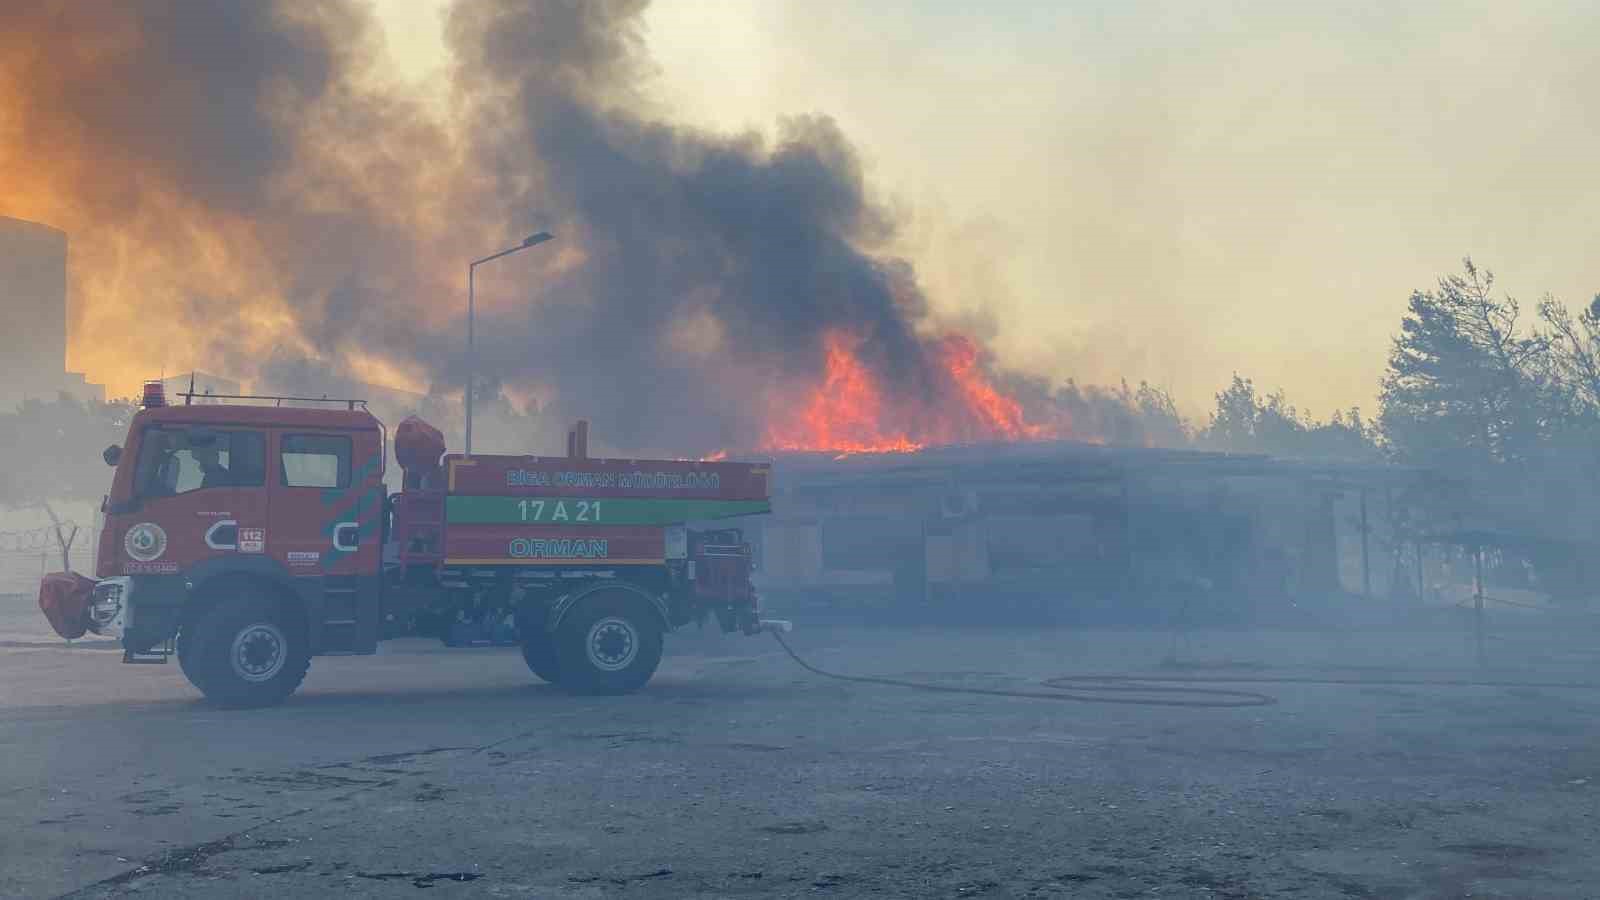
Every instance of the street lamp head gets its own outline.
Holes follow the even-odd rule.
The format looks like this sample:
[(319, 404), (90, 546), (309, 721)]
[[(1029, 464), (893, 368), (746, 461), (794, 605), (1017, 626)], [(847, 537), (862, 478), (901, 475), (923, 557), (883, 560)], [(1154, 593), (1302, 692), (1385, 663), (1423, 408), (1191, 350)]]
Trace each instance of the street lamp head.
[(467, 322), (467, 361), (468, 375), (465, 390), (465, 454), (471, 457), (473, 444), (473, 382), (475, 378), (475, 359), (474, 355), (475, 327), (474, 275), (477, 266), (509, 255), (524, 249), (553, 240), (553, 234), (541, 231), (525, 238), (518, 246), (509, 248), (469, 263)]

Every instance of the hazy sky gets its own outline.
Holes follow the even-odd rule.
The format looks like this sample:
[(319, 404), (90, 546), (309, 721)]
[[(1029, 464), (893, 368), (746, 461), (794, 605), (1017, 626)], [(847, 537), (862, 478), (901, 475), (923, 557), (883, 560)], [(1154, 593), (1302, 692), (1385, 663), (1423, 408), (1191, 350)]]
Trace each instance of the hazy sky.
[[(905, 244), (940, 309), (988, 317), (993, 346), (1012, 364), (1086, 382), (1150, 379), (1198, 412), (1235, 369), (1320, 414), (1357, 402), (1371, 411), (1388, 344), (1412, 288), (1427, 287), (1469, 253), (1530, 306), (1545, 291), (1577, 304), (1600, 289), (1587, 214), (1600, 196), (1589, 169), (1599, 157), (1600, 13), (1587, 4), (1022, 3), (881, 0), (877, 3), (662, 0), (649, 12), (649, 45), (660, 67), (655, 93), (664, 116), (730, 131), (771, 130), (782, 116), (818, 112), (834, 116), (866, 159), (875, 189), (910, 220)], [(435, 0), (380, 2), (396, 63), (422, 86), (444, 61)]]

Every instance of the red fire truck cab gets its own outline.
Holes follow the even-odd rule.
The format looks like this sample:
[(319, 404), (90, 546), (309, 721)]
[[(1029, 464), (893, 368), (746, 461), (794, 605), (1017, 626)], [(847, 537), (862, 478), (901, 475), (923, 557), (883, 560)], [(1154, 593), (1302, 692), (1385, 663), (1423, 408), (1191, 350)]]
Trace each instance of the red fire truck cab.
[(750, 633), (788, 624), (762, 621), (750, 579), (751, 551), (738, 529), (690, 530), (686, 524), (770, 511), (767, 464), (588, 458), (586, 423), (569, 435), (567, 457), (447, 455), (440, 432), (412, 418), (395, 431), (395, 452), (404, 473), (404, 489), (390, 496), (384, 488), (389, 432), (359, 401), (298, 402), (295, 398), (226, 398), (227, 403), (168, 405), (153, 382), (121, 448), (107, 448), (106, 461), (115, 467), (93, 579), (73, 573), (48, 574), (41, 585), (40, 606), (61, 636), (121, 635), (125, 662), (163, 662), (175, 654), (186, 677), (209, 698), (234, 707), (277, 703), (297, 689), (315, 655), (374, 653), (381, 639), (412, 635), (432, 636), (454, 645), (518, 644), (535, 675), (579, 693), (622, 693), (643, 687), (658, 666), (665, 632), (713, 617), (724, 631)]

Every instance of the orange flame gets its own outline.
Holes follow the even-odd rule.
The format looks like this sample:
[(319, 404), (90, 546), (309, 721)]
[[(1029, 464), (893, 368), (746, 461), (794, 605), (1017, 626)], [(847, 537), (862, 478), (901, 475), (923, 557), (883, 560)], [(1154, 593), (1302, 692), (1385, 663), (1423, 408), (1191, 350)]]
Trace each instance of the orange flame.
[(1037, 440), (1060, 436), (1044, 426), (1030, 423), (1026, 420), (1021, 405), (1013, 398), (1000, 393), (990, 382), (980, 366), (978, 350), (971, 340), (962, 335), (952, 335), (942, 341), (938, 349), (944, 369), (956, 386), (967, 410), (976, 417), (982, 429), (992, 437), (1007, 440)]
[(849, 453), (914, 451), (922, 447), (903, 432), (884, 429), (886, 407), (883, 396), (872, 374), (854, 353), (859, 340), (841, 332), (831, 332), (825, 336), (825, 373), (822, 383), (804, 404), (791, 422), (770, 424), (764, 442), (766, 449), (781, 451), (829, 450)]
[(830, 451), (842, 455), (861, 453), (913, 452), (931, 445), (994, 440), (1015, 441), (1052, 439), (1067, 436), (1067, 428), (1030, 422), (1019, 402), (996, 388), (983, 368), (977, 346), (963, 335), (950, 335), (938, 341), (927, 351), (937, 388), (932, 398), (907, 399), (890, 397), (857, 352), (862, 339), (838, 330), (824, 336), (825, 364), (822, 382), (806, 395), (797, 412), (768, 425), (763, 448), (772, 451)]

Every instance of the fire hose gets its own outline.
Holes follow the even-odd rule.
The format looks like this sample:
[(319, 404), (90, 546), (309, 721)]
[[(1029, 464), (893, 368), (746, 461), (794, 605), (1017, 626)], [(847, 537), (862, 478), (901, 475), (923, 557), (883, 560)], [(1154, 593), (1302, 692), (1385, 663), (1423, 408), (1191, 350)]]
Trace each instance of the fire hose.
[(789, 644), (778, 630), (771, 630), (772, 634), (790, 658), (807, 671), (822, 677), (846, 682), (898, 687), (932, 692), (1104, 704), (1204, 708), (1233, 708), (1267, 706), (1278, 703), (1276, 698), (1257, 692), (1217, 688), (1181, 686), (1187, 679), (1175, 678), (1109, 675), (1067, 675), (1044, 679), (1041, 684), (1055, 690), (1037, 691), (953, 686), (883, 677), (842, 675), (824, 670), (803, 659)]
[(845, 675), (824, 670), (801, 657), (775, 629), (771, 633), (790, 658), (802, 668), (818, 676), (838, 681), (896, 687), (931, 692), (1104, 704), (1218, 709), (1269, 706), (1280, 702), (1273, 696), (1256, 692), (1194, 685), (1252, 684), (1280, 684), (1342, 686), (1484, 687), (1489, 688), (1600, 690), (1600, 683), (1577, 681), (1529, 681), (1468, 678), (1384, 678), (1300, 676), (1226, 675), (1209, 676), (1161, 675), (1075, 674), (1045, 678), (1038, 683), (1055, 690), (1049, 691), (964, 687), (884, 677)]

